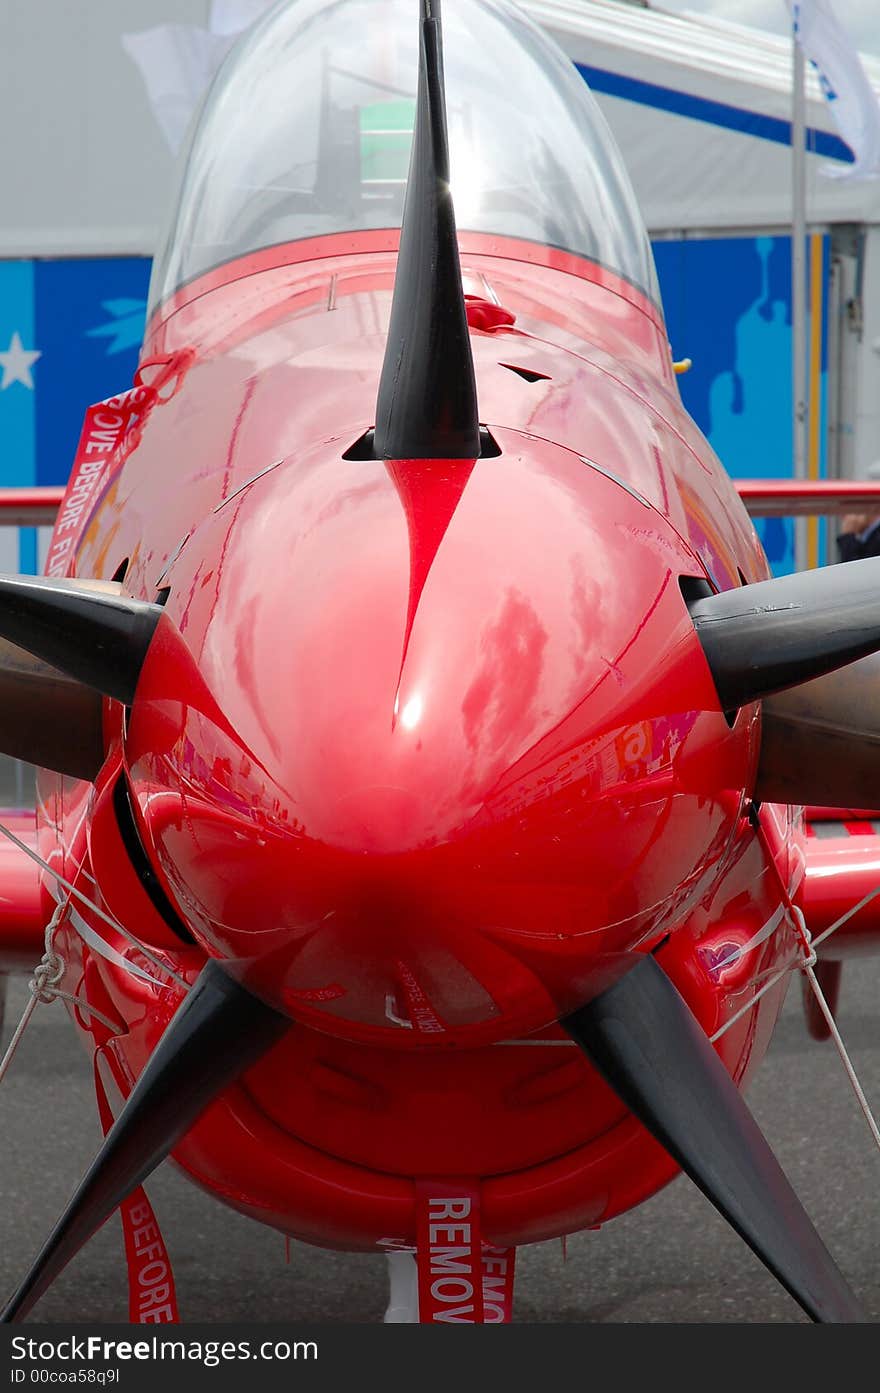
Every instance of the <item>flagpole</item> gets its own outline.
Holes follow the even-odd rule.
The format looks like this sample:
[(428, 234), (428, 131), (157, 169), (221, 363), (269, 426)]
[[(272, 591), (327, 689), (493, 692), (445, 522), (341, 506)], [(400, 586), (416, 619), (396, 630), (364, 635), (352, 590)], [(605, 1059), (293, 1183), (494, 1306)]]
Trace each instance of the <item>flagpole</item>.
[[(792, 165), (792, 366), (793, 450), (794, 478), (805, 481), (807, 475), (806, 320), (806, 206), (805, 63), (803, 51), (797, 38), (798, 10), (796, 5), (793, 32)], [(807, 518), (797, 518), (795, 524), (795, 568), (802, 571), (807, 565)]]

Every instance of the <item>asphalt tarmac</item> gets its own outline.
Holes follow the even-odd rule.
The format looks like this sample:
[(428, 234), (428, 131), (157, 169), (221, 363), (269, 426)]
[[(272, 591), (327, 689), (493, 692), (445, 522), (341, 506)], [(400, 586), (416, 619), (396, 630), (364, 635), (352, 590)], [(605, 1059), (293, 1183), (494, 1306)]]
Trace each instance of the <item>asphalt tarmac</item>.
[[(558, 1242), (529, 1246), (519, 1251), (514, 1320), (539, 1323), (788, 1322), (806, 1318), (690, 1183), (681, 1176), (659, 1196), (601, 1229), (569, 1238), (566, 1262)], [(799, 983), (794, 982), (767, 1059), (748, 1092), (751, 1106), (827, 1244), (874, 1321), (880, 1319), (880, 1160), (832, 1045), (810, 1041), (801, 1016)], [(288, 1263), (283, 1236), (235, 1214), (195, 1189), (167, 1162), (147, 1185), (174, 1262), (182, 1322), (379, 1322), (387, 1299), (382, 1257), (343, 1255), (292, 1243)], [(14, 1288), (96, 1149), (99, 1135), (88, 1064), (61, 1005), (39, 1006), (0, 1094), (0, 1296)], [(31, 1322), (126, 1322), (125, 1270), (119, 1226), (114, 1219), (91, 1241), (38, 1305)], [(880, 961), (851, 961), (844, 975), (840, 1020), (842, 1030), (874, 1111), (880, 1114)], [(4, 1044), (27, 999), (23, 978), (10, 980)]]

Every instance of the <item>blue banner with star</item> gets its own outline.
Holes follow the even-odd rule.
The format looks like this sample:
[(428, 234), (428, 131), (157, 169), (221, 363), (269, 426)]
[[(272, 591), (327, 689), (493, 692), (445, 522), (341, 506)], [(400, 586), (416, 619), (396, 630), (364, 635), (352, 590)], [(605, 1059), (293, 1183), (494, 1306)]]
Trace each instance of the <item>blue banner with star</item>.
[[(36, 482), (36, 404), (35, 385), (40, 353), (35, 346), (34, 303), (34, 263), (30, 261), (0, 262), (0, 484), (26, 486)], [(29, 571), (35, 569), (35, 537), (33, 529), (19, 529), (17, 555), (10, 554), (8, 544), (13, 539), (3, 536), (2, 556), (5, 566)]]
[(35, 482), (42, 485), (67, 481), (86, 406), (131, 387), (144, 329), (150, 262), (144, 258), (95, 258), (36, 262), (34, 282), (34, 320), (36, 343), (42, 354), (36, 369), (39, 373), (39, 412), (36, 441)]
[[(144, 329), (150, 260), (129, 258), (0, 261), (0, 487), (63, 484), (68, 478), (86, 406), (131, 386)], [(37, 538), (33, 529), (18, 530), (18, 557), (9, 556), (8, 536), (0, 537), (3, 566), (29, 571), (37, 570)]]

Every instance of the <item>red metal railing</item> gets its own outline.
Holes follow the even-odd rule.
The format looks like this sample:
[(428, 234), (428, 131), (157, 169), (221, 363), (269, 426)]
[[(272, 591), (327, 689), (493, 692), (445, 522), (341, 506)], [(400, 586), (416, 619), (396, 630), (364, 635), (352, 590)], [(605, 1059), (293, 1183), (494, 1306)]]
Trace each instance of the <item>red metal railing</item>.
[(65, 489), (63, 485), (55, 486), (24, 488), (8, 488), (0, 489), (0, 526), (35, 526), (53, 523), (64, 495)]
[(865, 511), (880, 511), (880, 482), (862, 480), (735, 479), (734, 483), (744, 504), (752, 516), (812, 516)]

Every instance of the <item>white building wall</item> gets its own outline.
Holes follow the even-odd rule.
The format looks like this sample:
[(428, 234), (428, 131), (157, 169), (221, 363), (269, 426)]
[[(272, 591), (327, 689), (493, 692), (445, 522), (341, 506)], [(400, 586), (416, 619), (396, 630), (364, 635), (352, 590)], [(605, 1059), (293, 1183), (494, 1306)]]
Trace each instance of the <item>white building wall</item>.
[(854, 445), (854, 477), (864, 477), (872, 464), (880, 463), (880, 225), (865, 228), (864, 264), (861, 303), (861, 341), (854, 355), (856, 376), (855, 409), (853, 423)]
[(151, 110), (139, 74), (122, 48), (122, 34), (169, 22), (206, 25), (210, 0), (17, 0), (0, 0), (0, 109), (3, 121), (0, 142), (0, 257), (52, 255), (151, 254), (168, 199), (173, 162)]

